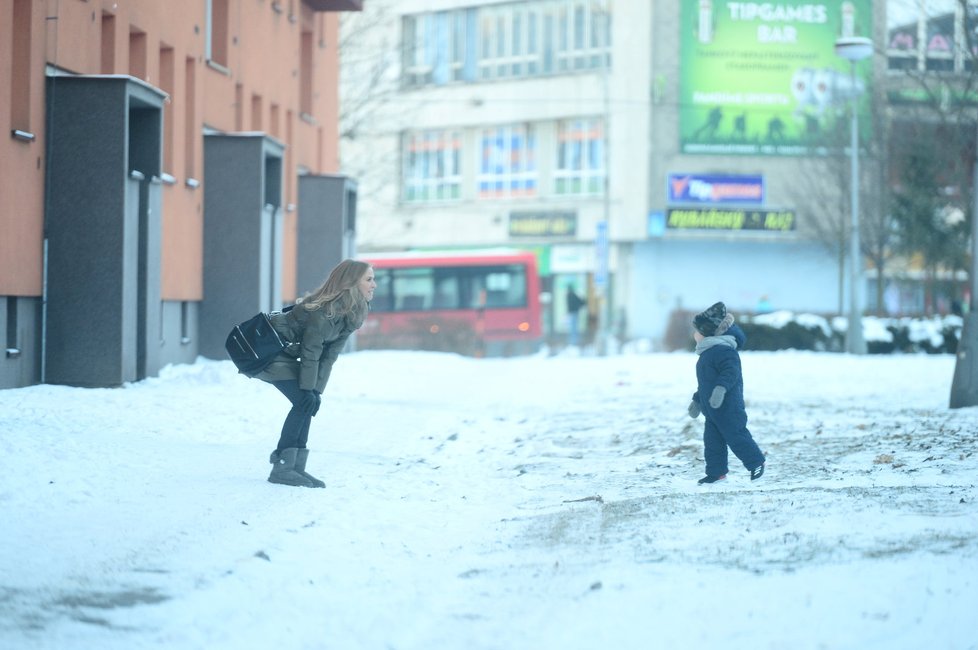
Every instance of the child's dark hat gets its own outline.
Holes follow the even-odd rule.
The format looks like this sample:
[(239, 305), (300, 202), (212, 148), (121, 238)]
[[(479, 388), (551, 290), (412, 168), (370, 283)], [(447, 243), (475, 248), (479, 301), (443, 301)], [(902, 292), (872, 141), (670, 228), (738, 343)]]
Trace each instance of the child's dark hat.
[(727, 316), (727, 311), (723, 302), (717, 302), (693, 318), (693, 325), (695, 329), (705, 336), (713, 336), (723, 333), (719, 331)]

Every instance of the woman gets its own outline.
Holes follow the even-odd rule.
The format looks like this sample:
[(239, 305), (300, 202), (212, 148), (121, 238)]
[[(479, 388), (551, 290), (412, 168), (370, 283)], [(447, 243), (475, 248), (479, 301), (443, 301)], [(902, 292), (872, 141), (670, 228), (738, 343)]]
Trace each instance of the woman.
[(292, 405), (283, 425), (277, 447), (270, 457), (273, 468), (268, 478), (269, 482), (302, 487), (325, 487), (325, 483), (305, 472), (309, 451), (306, 447), (312, 417), (317, 414), (332, 367), (351, 333), (361, 327), (376, 286), (373, 269), (365, 262), (347, 259), (336, 266), (321, 286), (299, 300), (292, 310), (270, 314), (271, 324), (283, 339), (292, 343), (257, 377), (273, 385), (288, 398)]

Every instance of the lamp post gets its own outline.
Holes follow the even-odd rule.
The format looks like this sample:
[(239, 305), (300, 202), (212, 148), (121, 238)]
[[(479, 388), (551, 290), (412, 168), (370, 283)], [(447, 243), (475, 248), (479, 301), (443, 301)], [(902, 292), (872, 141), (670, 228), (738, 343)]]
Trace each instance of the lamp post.
[(849, 272), (849, 301), (846, 349), (850, 354), (866, 354), (866, 344), (863, 336), (861, 315), (862, 273), (859, 220), (859, 170), (858, 141), (858, 95), (855, 70), (857, 62), (871, 56), (873, 52), (873, 43), (868, 37), (843, 37), (835, 41), (835, 54), (850, 61), (851, 69), (851, 142), (850, 146), (851, 174), (851, 206)]

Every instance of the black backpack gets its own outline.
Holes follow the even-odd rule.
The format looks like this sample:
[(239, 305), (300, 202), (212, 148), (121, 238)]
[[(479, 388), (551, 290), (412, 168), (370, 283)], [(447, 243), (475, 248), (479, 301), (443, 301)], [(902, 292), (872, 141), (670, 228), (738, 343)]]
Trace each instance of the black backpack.
[[(233, 327), (226, 340), (225, 348), (231, 360), (241, 373), (251, 378), (259, 374), (269, 366), (276, 356), (291, 343), (284, 340), (272, 326), (267, 313), (260, 312), (251, 318)], [(287, 306), (282, 312), (290, 311), (293, 306)]]

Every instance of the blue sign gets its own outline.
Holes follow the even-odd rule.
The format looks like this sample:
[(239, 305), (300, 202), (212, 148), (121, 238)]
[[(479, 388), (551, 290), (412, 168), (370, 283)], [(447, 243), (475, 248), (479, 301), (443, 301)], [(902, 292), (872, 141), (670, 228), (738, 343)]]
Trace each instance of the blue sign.
[(657, 237), (661, 237), (665, 234), (666, 228), (666, 214), (662, 211), (654, 211), (649, 213), (647, 220), (647, 235), (652, 238)]
[(764, 203), (765, 193), (763, 175), (735, 175), (689, 174), (669, 173), (667, 183), (667, 203), (678, 204), (760, 205)]

